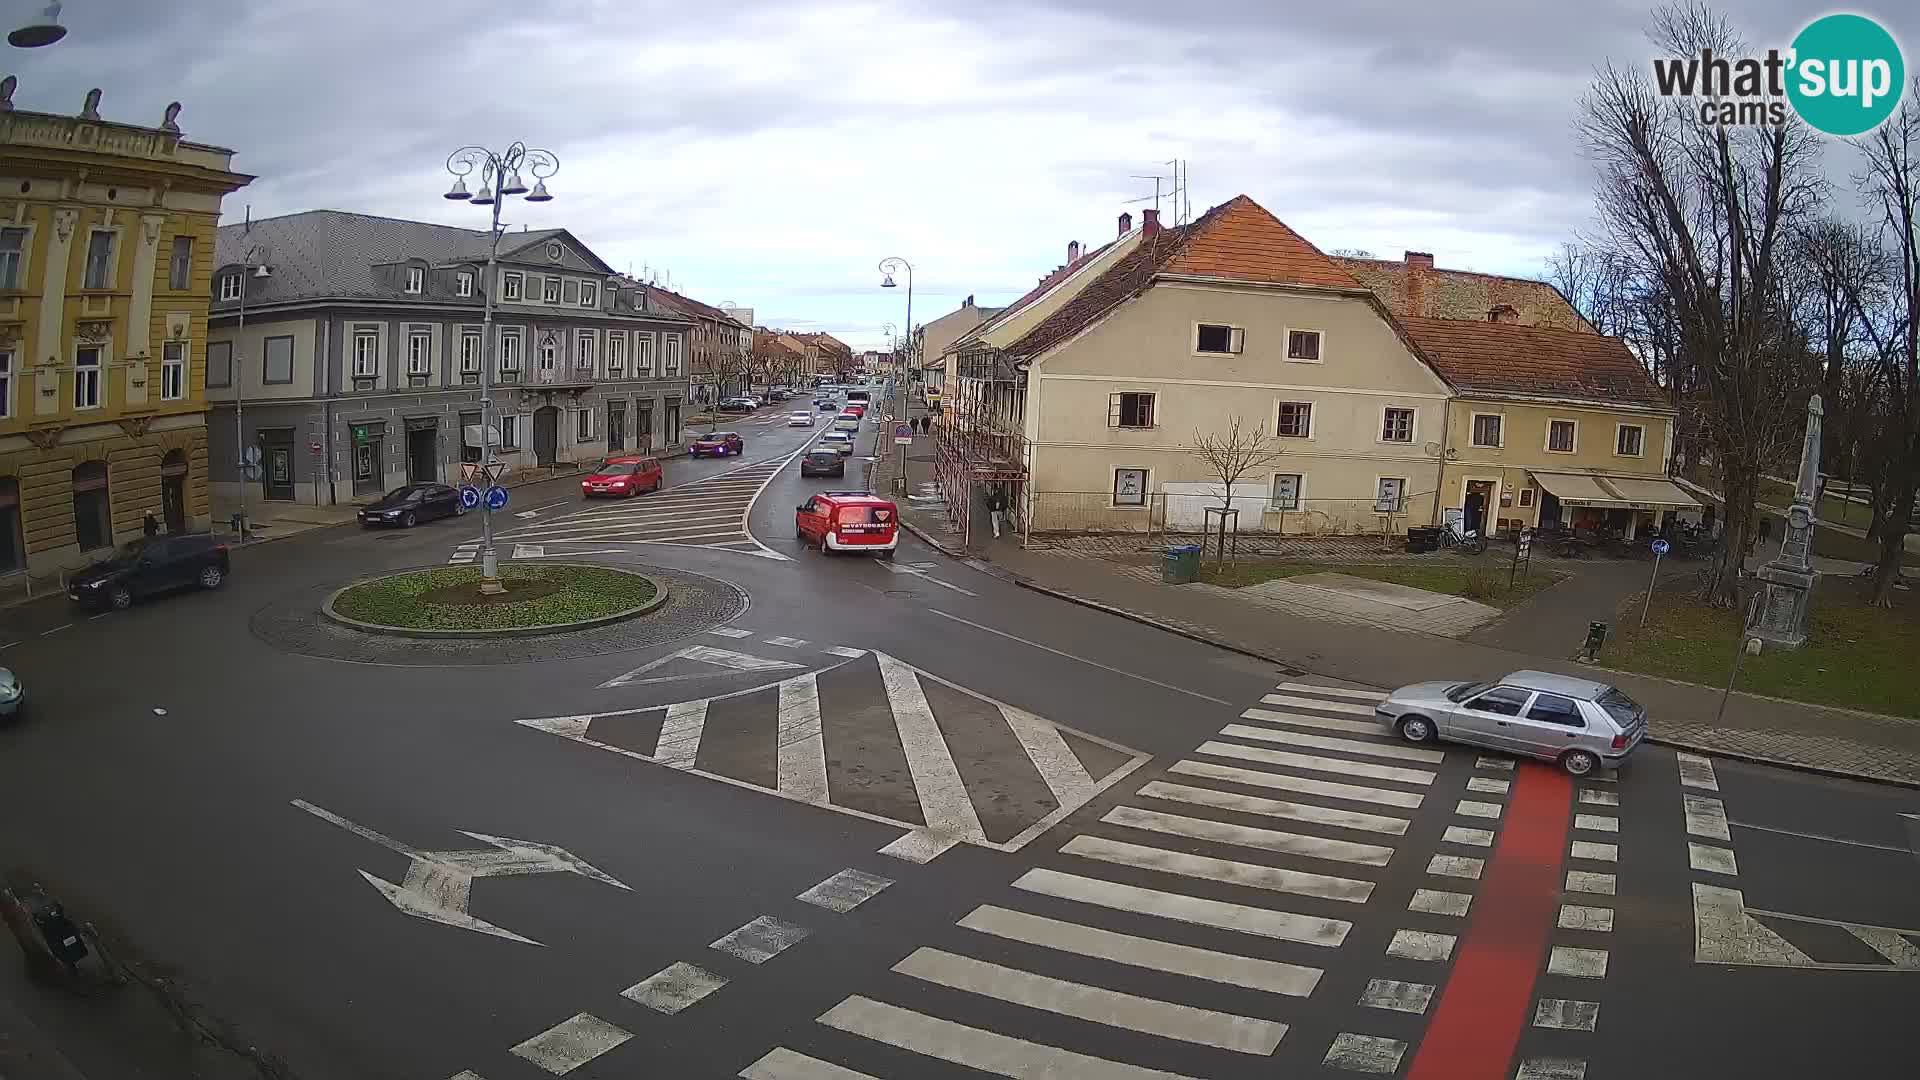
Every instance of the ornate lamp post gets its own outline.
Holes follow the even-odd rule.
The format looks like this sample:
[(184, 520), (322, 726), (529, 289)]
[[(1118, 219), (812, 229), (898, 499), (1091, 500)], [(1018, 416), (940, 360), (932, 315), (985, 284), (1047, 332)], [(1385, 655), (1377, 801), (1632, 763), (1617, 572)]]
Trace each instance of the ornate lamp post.
[(239, 513), (237, 533), (242, 544), (247, 540), (250, 530), (247, 508), (247, 487), (255, 477), (249, 475), (249, 466), (259, 467), (246, 459), (247, 444), (244, 426), (245, 366), (244, 355), (244, 334), (247, 296), (252, 278), (269, 279), (272, 271), (261, 259), (264, 250), (258, 245), (249, 245), (242, 259), (238, 301), (238, 316), (229, 376), (234, 389), (235, 405), (236, 470), (238, 474)]
[(53, 44), (65, 37), (67, 30), (59, 21), (62, 5), (61, 0), (51, 0), (38, 17), (9, 32), (8, 43), (17, 48), (36, 48)]
[[(447, 158), (446, 169), (457, 178), (444, 198), (491, 207), (490, 243), (483, 286), (483, 315), (481, 379), (481, 474), (492, 484), (497, 425), (493, 412), (492, 372), (497, 350), (491, 330), (498, 279), (497, 262), (498, 243), (502, 234), (501, 207), (509, 196), (521, 195), (529, 202), (544, 202), (552, 200), (544, 181), (558, 172), (559, 160), (553, 153), (516, 142), (501, 153), (477, 145), (459, 148)], [(491, 505), (481, 501), (483, 538), (480, 594), (493, 596), (506, 591), (499, 578)], [(465, 178), (478, 172), (480, 191), (469, 193)], [(537, 180), (530, 190), (522, 179), (523, 168)]]
[[(913, 282), (913, 266), (901, 257), (889, 257), (880, 261), (878, 268), (883, 274), (882, 288), (897, 287), (892, 275), (904, 270), (907, 279), (906, 294), (905, 341), (910, 352), (913, 337), (912, 306)], [(900, 348), (896, 345), (892, 351), (894, 378), (892, 412), (896, 421), (906, 420), (907, 404), (905, 384), (906, 364), (902, 359)], [(907, 489), (905, 445), (896, 444), (899, 469), (898, 485), (901, 492)]]

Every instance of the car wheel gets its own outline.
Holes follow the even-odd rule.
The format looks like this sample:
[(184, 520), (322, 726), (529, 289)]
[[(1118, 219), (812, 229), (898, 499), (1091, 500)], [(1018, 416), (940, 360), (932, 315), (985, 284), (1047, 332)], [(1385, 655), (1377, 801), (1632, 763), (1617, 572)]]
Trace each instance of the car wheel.
[(463, 502), (457, 501), (453, 504), (452, 516), (459, 517), (465, 516), (468, 512), (468, 509)]
[(415, 512), (409, 511), (403, 515), (402, 522), (402, 526), (406, 528), (412, 528), (416, 526), (418, 522), (418, 518)]
[(198, 576), (198, 582), (201, 587), (207, 589), (219, 588), (224, 579), (224, 573), (218, 565), (210, 565), (202, 568)]
[(108, 600), (111, 608), (118, 610), (124, 610), (130, 607), (133, 599), (131, 592), (124, 586), (116, 586), (109, 594)]
[(1426, 717), (1414, 715), (1404, 717), (1399, 721), (1398, 730), (1403, 739), (1409, 743), (1424, 744), (1434, 741), (1437, 733), (1433, 722)]
[(1592, 773), (1600, 765), (1597, 756), (1586, 750), (1570, 750), (1561, 756), (1559, 763), (1562, 769), (1573, 777), (1583, 777)]
[(879, 553), (879, 558), (885, 561), (892, 562), (895, 558), (895, 551), (890, 549)]

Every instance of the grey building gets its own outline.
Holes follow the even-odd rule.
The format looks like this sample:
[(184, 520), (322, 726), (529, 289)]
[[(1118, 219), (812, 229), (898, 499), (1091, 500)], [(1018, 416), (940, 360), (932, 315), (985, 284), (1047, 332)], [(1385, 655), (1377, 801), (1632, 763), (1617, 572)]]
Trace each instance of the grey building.
[[(590, 461), (612, 452), (671, 451), (681, 447), (688, 396), (690, 320), (625, 281), (564, 228), (503, 235), (495, 281), (485, 281), (487, 232), (322, 209), (220, 228), (217, 233), (207, 364), (211, 488), (218, 494), (237, 494), (241, 447), (259, 447), (264, 473), (250, 493), (268, 499), (323, 504), (357, 501), (411, 481), (461, 482), (461, 463), (479, 461), (480, 450), (465, 433), (480, 420), (481, 364), (490, 364), (501, 437), (500, 460), (515, 470)], [(482, 340), (482, 308), (486, 288), (496, 289), (492, 341)], [(242, 272), (247, 255), (269, 275)]]

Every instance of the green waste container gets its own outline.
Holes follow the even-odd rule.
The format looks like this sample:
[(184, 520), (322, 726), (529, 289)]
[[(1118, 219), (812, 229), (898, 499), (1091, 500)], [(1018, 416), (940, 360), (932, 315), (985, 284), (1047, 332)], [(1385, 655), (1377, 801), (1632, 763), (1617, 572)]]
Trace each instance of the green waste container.
[(1173, 545), (1165, 548), (1163, 552), (1162, 577), (1164, 584), (1182, 584), (1196, 582), (1200, 567), (1200, 557), (1202, 549), (1200, 545)]

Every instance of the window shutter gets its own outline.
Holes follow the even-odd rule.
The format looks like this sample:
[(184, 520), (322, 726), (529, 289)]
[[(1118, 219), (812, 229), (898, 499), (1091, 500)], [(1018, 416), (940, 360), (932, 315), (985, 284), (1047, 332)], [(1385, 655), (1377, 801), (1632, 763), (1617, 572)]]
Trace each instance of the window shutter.
[(1111, 394), (1109, 401), (1109, 427), (1120, 427), (1122, 416), (1122, 402), (1123, 398), (1121, 394)]
[(1156, 420), (1155, 414), (1156, 396), (1152, 394), (1141, 394), (1138, 399), (1140, 403), (1138, 422), (1143, 427), (1150, 428), (1155, 426)]
[(1234, 354), (1243, 354), (1245, 332), (1243, 328), (1235, 327), (1230, 330), (1229, 351)]

